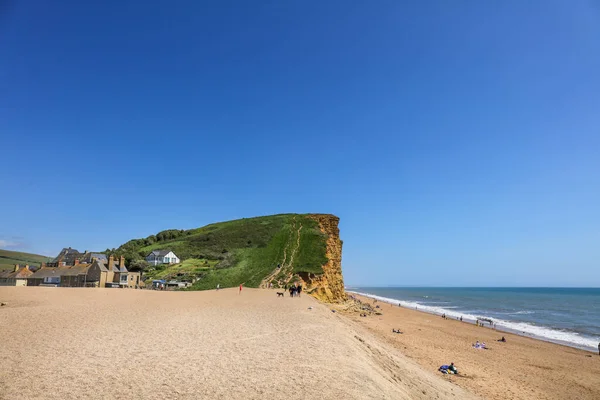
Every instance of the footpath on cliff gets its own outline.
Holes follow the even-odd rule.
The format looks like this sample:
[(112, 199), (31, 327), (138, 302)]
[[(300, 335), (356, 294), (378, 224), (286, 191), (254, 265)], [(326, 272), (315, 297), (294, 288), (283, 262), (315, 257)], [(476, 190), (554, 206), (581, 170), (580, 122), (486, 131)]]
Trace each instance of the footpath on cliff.
[(284, 248), (282, 262), (266, 277), (261, 281), (260, 288), (269, 288), (272, 282), (277, 287), (286, 287), (297, 282), (302, 285), (305, 292), (324, 302), (331, 303), (344, 302), (347, 298), (345, 293), (341, 266), (342, 252), (342, 242), (339, 235), (339, 218), (329, 214), (312, 214), (307, 217), (317, 222), (321, 234), (325, 237), (325, 254), (327, 261), (322, 267), (322, 274), (294, 273), (294, 263), (297, 254), (301, 247), (303, 225), (296, 217), (292, 219), (289, 238)]

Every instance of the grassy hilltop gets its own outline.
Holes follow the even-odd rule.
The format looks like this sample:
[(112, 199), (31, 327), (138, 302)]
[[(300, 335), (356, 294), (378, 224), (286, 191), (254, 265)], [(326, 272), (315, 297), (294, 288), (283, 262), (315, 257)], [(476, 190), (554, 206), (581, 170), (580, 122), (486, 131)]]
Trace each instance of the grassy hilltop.
[(0, 271), (4, 271), (6, 270), (13, 269), (15, 264), (26, 264), (38, 267), (43, 262), (47, 262), (53, 259), (52, 258), (40, 255), (27, 253), (18, 252), (6, 250), (0, 250)]
[[(181, 265), (148, 267), (144, 274), (151, 279), (181, 279), (196, 280), (192, 288), (198, 290), (215, 288), (218, 282), (222, 287), (232, 287), (242, 283), (250, 287), (257, 287), (271, 281), (275, 286), (292, 281), (295, 277), (310, 274), (318, 275), (323, 273), (322, 266), (328, 262), (326, 254), (326, 241), (328, 236), (320, 231), (318, 222), (309, 215), (291, 214), (276, 215), (244, 219), (211, 224), (201, 228), (189, 230), (167, 230), (143, 239), (131, 240), (115, 250), (115, 255), (125, 255), (129, 265), (144, 264), (140, 261), (152, 250), (172, 250), (182, 261)], [(281, 269), (277, 269), (277, 264), (281, 264)]]

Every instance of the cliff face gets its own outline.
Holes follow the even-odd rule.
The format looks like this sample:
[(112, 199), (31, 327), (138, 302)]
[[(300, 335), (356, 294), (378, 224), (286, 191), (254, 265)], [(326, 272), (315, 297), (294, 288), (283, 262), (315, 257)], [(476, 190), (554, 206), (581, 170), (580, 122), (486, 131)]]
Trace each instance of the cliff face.
[(341, 302), (347, 299), (345, 292), (341, 266), (342, 248), (342, 242), (339, 236), (339, 218), (332, 215), (319, 214), (309, 215), (309, 218), (316, 220), (322, 233), (327, 234), (326, 247), (326, 254), (328, 262), (322, 266), (323, 274), (305, 274), (301, 276), (309, 293), (318, 299), (325, 302)]

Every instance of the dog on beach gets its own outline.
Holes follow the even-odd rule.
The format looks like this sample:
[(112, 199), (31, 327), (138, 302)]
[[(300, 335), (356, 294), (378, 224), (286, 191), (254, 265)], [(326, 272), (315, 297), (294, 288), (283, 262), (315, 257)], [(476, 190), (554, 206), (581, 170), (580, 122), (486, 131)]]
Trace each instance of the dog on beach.
[(276, 292), (278, 297), (284, 297), (284, 292)]

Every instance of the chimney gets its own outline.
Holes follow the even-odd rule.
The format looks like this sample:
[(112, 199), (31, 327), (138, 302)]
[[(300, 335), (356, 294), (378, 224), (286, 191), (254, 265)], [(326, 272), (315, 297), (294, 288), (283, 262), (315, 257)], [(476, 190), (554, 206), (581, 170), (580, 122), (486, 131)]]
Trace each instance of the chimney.
[(80, 265), (79, 264), (80, 262), (79, 258), (76, 258), (74, 261), (74, 266)]
[(20, 265), (19, 264), (15, 264), (14, 271), (15, 272), (16, 272), (20, 269)]
[(112, 271), (114, 266), (114, 259), (113, 255), (111, 255), (109, 256), (108, 267), (109, 271)]
[(125, 258), (126, 257), (122, 256), (120, 258), (119, 266), (120, 268), (124, 268), (125, 266)]

